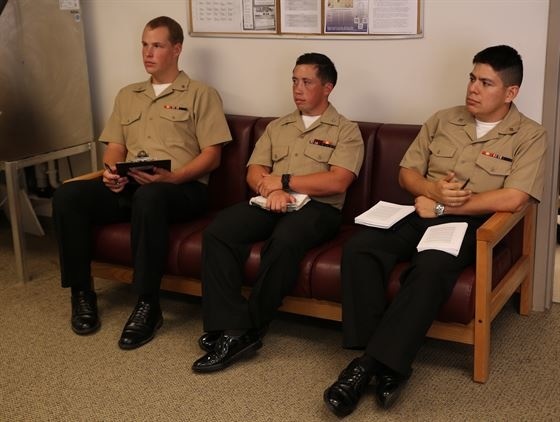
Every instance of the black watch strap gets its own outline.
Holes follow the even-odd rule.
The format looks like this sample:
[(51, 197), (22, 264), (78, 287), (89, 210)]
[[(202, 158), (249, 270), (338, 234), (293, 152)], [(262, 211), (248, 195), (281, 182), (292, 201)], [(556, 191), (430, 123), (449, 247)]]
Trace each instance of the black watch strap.
[(282, 190), (287, 191), (291, 190), (290, 189), (289, 185), (290, 183), (291, 175), (289, 174), (282, 174), (281, 179), (282, 186)]

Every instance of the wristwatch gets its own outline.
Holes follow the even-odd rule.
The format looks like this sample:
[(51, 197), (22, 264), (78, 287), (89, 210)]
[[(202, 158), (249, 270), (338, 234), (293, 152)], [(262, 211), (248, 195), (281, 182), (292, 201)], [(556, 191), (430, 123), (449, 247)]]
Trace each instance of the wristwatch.
[(289, 185), (291, 177), (291, 175), (289, 174), (282, 174), (281, 178), (282, 190), (287, 191), (291, 190), (290, 189)]
[(434, 208), (434, 212), (437, 218), (443, 215), (445, 211), (445, 207), (444, 205), (440, 203), (436, 203)]

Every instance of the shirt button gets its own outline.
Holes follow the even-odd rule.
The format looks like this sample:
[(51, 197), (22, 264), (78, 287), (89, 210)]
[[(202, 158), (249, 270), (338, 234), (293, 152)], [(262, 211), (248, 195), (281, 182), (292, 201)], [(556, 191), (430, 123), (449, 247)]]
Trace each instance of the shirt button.
[(297, 157), (300, 155), (297, 153), (295, 153), (294, 156)]

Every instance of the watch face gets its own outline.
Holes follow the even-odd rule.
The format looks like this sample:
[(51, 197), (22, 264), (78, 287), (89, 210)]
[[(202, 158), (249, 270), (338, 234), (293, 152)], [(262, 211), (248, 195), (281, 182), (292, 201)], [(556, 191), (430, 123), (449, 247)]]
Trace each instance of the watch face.
[(435, 207), (435, 212), (436, 216), (440, 216), (443, 215), (445, 209), (444, 205), (437, 203)]

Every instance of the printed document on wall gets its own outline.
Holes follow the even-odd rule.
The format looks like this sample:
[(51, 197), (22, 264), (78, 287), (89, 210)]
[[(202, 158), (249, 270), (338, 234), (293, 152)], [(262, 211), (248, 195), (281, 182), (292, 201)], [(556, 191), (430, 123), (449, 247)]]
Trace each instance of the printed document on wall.
[(370, 33), (375, 34), (416, 34), (418, 31), (418, 0), (370, 0)]
[(281, 13), (281, 32), (286, 33), (319, 34), (321, 31), (321, 6), (322, 0), (289, 0), (289, 1), (280, 1)]

